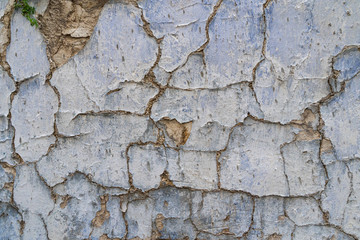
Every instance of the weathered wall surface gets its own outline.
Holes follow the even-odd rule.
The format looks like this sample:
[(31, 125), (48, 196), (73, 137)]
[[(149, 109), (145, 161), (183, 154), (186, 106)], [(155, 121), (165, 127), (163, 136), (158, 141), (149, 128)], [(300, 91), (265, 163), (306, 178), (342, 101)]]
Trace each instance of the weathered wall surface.
[(143, 0), (35, 0), (30, 3), (36, 6), (40, 28), (32, 27), (19, 11), (14, 10), (14, 0), (0, 1), (0, 239), (244, 239), (270, 239), (360, 239), (360, 0)]

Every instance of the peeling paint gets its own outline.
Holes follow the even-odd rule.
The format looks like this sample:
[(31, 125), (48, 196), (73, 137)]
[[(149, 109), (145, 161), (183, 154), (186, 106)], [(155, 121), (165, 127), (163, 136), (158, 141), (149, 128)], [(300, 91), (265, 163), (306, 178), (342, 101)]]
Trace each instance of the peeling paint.
[(29, 4), (36, 7), (40, 28), (33, 28), (14, 6), (15, 0), (0, 2), (0, 239), (91, 239), (95, 240), (142, 239), (272, 240), (287, 239), (339, 239), (354, 240), (360, 238), (360, 161), (360, 104), (359, 100), (360, 78), (360, 44), (359, 1), (258, 0), (250, 1), (210, 0), (162, 1), (140, 0), (30, 0)]

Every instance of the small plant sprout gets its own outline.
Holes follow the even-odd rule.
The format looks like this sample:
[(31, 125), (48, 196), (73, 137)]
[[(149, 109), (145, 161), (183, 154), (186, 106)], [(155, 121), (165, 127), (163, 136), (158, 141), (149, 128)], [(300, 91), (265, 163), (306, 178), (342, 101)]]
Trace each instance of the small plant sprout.
[(33, 16), (35, 13), (35, 7), (30, 6), (28, 2), (28, 0), (17, 0), (15, 4), (15, 9), (21, 9), (22, 15), (30, 22), (31, 26), (35, 26), (36, 28), (39, 26), (37, 21), (35, 17)]

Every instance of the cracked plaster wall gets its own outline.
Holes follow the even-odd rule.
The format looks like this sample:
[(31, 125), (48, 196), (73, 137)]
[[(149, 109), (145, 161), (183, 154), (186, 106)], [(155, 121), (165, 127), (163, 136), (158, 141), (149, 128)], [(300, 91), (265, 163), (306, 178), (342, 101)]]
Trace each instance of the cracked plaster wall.
[(40, 29), (33, 28), (19, 12), (14, 10), (14, 0), (1, 0), (0, 8), (0, 239), (100, 239), (240, 239), (244, 240), (317, 239), (345, 240), (360, 239), (360, 2), (356, 0), (137, 0), (30, 0), (37, 10)]

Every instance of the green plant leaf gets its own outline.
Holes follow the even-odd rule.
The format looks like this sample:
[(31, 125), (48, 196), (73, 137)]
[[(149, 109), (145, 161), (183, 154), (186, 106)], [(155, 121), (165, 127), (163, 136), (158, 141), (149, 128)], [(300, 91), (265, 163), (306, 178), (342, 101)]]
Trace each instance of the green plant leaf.
[(28, 4), (28, 0), (17, 0), (15, 4), (15, 9), (21, 9), (22, 15), (30, 22), (31, 26), (35, 26), (36, 28), (39, 26), (37, 21), (35, 17), (32, 16), (36, 13), (35, 7), (33, 7)]

